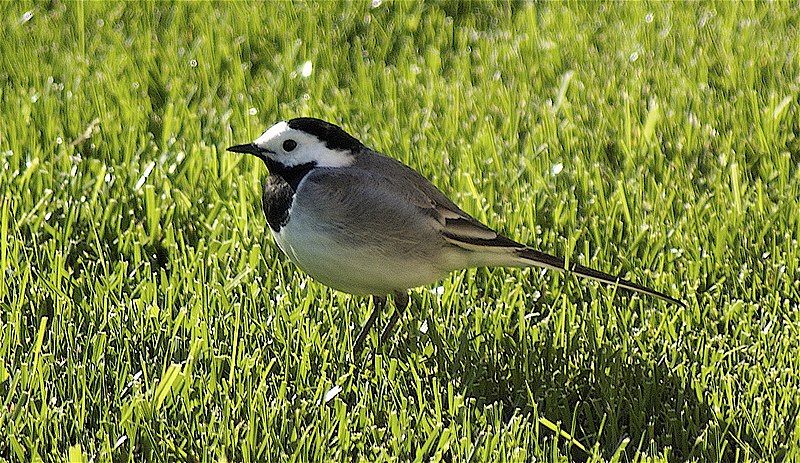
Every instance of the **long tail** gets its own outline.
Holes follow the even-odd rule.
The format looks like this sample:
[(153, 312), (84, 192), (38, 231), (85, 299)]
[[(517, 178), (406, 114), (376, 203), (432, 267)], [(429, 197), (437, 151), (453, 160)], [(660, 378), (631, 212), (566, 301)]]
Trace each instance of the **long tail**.
[(571, 263), (567, 269), (565, 259), (529, 248), (518, 249), (514, 250), (518, 257), (530, 262), (534, 265), (554, 270), (563, 271), (569, 271), (581, 277), (598, 281), (608, 285), (615, 285), (633, 291), (653, 296), (685, 308), (687, 306), (681, 301), (665, 294), (627, 280), (620, 277), (616, 277), (606, 273), (575, 263)]
[[(653, 296), (685, 308), (685, 304), (681, 301), (665, 294), (618, 277), (574, 263), (567, 268), (565, 259), (548, 254), (528, 247), (495, 232), (471, 217), (464, 215), (459, 215), (454, 218), (447, 218), (442, 234), (445, 239), (457, 247), (473, 252), (470, 263), (474, 267), (493, 266), (508, 266), (525, 267), (534, 265), (559, 271), (569, 271), (581, 277), (595, 280), (608, 285), (615, 285), (633, 291)], [(453, 269), (462, 267), (458, 266)]]

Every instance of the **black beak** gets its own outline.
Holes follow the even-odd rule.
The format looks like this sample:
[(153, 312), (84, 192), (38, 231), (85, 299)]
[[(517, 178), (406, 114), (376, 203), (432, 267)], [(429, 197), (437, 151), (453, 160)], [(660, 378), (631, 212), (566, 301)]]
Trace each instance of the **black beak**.
[(236, 145), (227, 148), (226, 150), (230, 152), (251, 154), (261, 158), (263, 155), (264, 150), (263, 150), (252, 143)]

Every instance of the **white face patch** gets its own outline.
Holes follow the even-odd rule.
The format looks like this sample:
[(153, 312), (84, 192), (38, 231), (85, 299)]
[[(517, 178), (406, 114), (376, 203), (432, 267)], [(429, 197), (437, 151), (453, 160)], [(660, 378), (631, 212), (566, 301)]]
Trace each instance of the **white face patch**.
[(253, 142), (257, 146), (268, 149), (266, 145), (270, 142), (268, 141), (275, 139), (288, 130), (289, 130), (288, 124), (284, 121), (280, 121), (269, 128), (260, 136)]
[(275, 124), (267, 130), (253, 142), (257, 147), (270, 151), (265, 155), (284, 166), (289, 167), (315, 162), (318, 167), (342, 167), (351, 165), (354, 161), (354, 156), (348, 150), (337, 150), (328, 148), (325, 143), (314, 136), (300, 130), (292, 129), (285, 120)]

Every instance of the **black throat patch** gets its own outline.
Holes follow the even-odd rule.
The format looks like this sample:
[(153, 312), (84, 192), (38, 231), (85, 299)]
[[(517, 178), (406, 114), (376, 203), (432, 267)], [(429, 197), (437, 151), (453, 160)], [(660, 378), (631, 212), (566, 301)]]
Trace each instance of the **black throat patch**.
[(270, 175), (265, 183), (262, 198), (262, 207), (268, 224), (273, 231), (277, 232), (289, 222), (289, 209), (291, 208), (295, 193), (302, 179), (317, 165), (313, 162), (291, 167), (287, 167), (272, 160), (266, 160)]

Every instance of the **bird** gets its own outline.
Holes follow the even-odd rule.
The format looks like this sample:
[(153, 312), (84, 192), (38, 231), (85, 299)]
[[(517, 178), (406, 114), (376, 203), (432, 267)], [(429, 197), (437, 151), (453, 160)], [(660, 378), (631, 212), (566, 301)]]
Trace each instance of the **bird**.
[(593, 269), (535, 249), (500, 234), (460, 208), (430, 181), (410, 167), (367, 146), (339, 126), (314, 117), (298, 117), (275, 123), (252, 142), (227, 147), (227, 151), (252, 155), (264, 162), (269, 173), (263, 186), (262, 205), (267, 224), (278, 247), (294, 264), (320, 283), (341, 292), (372, 297), (373, 309), (353, 343), (353, 356), (360, 355), (363, 343), (387, 303), (387, 297), (392, 296), (396, 308), (380, 334), (379, 346), (386, 342), (399, 318), (409, 303), (409, 290), (437, 282), (452, 272), (474, 267), (535, 267), (570, 272), (578, 276), (654, 297), (685, 308), (682, 301), (632, 281)]

